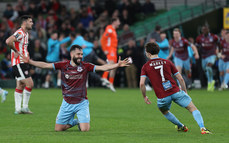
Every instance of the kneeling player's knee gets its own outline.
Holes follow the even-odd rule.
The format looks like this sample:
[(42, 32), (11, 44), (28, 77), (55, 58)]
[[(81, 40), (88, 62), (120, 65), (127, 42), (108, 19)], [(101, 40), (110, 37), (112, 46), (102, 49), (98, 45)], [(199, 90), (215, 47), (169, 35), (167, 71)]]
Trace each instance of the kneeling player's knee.
[(86, 124), (88, 125), (81, 125), (80, 127), (80, 131), (85, 132), (89, 131), (90, 127), (90, 125)]
[(80, 132), (81, 130), (81, 132), (85, 132), (89, 131), (89, 127), (87, 128), (81, 128)]
[(59, 128), (55, 128), (55, 131), (64, 131), (64, 129)]
[(55, 126), (55, 131), (65, 131), (66, 130), (65, 126)]

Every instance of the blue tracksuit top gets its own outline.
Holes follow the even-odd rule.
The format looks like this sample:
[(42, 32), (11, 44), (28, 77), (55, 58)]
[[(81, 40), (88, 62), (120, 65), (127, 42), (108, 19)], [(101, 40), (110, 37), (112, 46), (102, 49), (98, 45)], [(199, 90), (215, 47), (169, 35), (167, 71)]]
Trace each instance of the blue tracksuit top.
[(67, 42), (71, 40), (70, 37), (68, 37), (64, 38), (64, 39), (60, 41), (56, 40), (54, 40), (51, 38), (49, 38), (48, 43), (48, 49), (46, 59), (47, 62), (56, 62), (60, 61), (60, 56), (59, 58), (60, 52), (60, 45)]
[(158, 56), (161, 58), (166, 59), (168, 57), (169, 53), (169, 43), (167, 39), (165, 39), (161, 42), (155, 42), (159, 45), (160, 49)]
[(85, 57), (90, 54), (93, 50), (94, 45), (92, 45), (94, 44), (85, 40), (84, 39), (83, 37), (79, 35), (79, 37), (78, 35), (69, 47), (68, 46), (68, 50), (69, 52), (72, 45), (86, 46), (87, 47), (83, 48), (83, 57)]

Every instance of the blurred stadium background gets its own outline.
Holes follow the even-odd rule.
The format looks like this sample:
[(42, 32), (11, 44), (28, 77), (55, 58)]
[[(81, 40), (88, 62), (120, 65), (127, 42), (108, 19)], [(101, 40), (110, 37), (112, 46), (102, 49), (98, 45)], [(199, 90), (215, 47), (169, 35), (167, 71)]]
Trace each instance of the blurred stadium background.
[[(143, 100), (139, 89), (128, 89), (128, 84), (126, 76), (125, 68), (119, 68), (116, 73), (115, 86), (120, 87), (115, 94), (106, 89), (100, 88), (96, 88), (102, 86), (100, 81), (93, 80), (93, 77), (89, 77), (89, 82), (88, 97), (90, 101), (91, 123), (91, 128), (90, 132), (84, 133), (78, 131), (77, 126), (65, 132), (54, 132), (55, 119), (62, 100), (61, 88), (57, 88), (56, 81), (56, 73), (52, 72), (52, 78), (50, 86), (55, 89), (43, 89), (46, 76), (48, 71), (33, 67), (31, 72), (35, 85), (30, 102), (30, 107), (34, 114), (32, 115), (14, 115), (14, 91), (16, 86), (16, 82), (12, 75), (12, 70), (10, 64), (10, 49), (6, 46), (5, 41), (9, 36), (15, 32), (18, 27), (18, 18), (24, 14), (31, 14), (34, 18), (34, 28), (30, 32), (30, 43), (29, 47), (30, 57), (35, 60), (46, 61), (47, 52), (48, 46), (47, 42), (52, 32), (57, 30), (59, 34), (59, 40), (69, 36), (70, 32), (79, 31), (86, 40), (94, 44), (94, 50), (99, 57), (105, 60), (99, 41), (105, 27), (111, 18), (118, 16), (122, 23), (118, 31), (119, 42), (118, 49), (118, 54), (123, 58), (127, 57), (130, 50), (134, 53), (132, 57), (137, 70), (133, 80), (139, 81), (141, 66), (147, 61), (144, 57), (144, 50), (143, 46), (146, 42), (148, 36), (155, 32), (155, 27), (160, 26), (165, 33), (169, 41), (174, 37), (172, 32), (174, 28), (180, 28), (182, 35), (187, 39), (191, 37), (194, 39), (200, 34), (201, 26), (205, 25), (209, 26), (211, 32), (220, 36), (221, 29), (226, 28), (228, 17), (224, 16), (223, 11), (229, 4), (229, 0), (150, 0), (151, 4), (145, 4), (147, 0), (33, 0), (0, 0), (0, 65), (1, 69), (0, 78), (0, 88), (7, 88), (8, 94), (6, 102), (0, 104), (0, 143), (24, 142), (34, 142), (41, 143), (46, 142), (50, 143), (55, 142), (80, 142), (84, 143), (93, 142), (103, 143), (132, 142), (158, 142), (171, 142), (182, 143), (205, 142), (214, 143), (222, 142), (229, 143), (228, 128), (228, 90), (211, 92), (206, 92), (206, 89), (197, 89), (188, 91), (196, 105), (200, 110), (205, 121), (206, 126), (213, 132), (213, 135), (207, 136), (201, 136), (198, 127), (191, 114), (174, 104), (171, 111), (178, 116), (179, 120), (185, 123), (191, 131), (187, 133), (179, 133), (175, 130), (174, 126), (165, 120), (158, 109), (157, 111), (156, 98), (153, 92), (147, 92), (152, 103), (150, 106), (146, 105)], [(201, 59), (192, 64), (192, 78), (193, 88), (205, 88), (207, 84), (206, 77), (201, 67)], [(69, 58), (67, 48), (72, 42), (68, 42), (60, 46), (60, 55), (57, 55), (61, 60)], [(214, 78), (216, 81), (216, 86), (219, 86), (219, 74), (217, 62), (214, 66)]]
[[(57, 30), (59, 34), (59, 40), (68, 36), (73, 31), (79, 31), (86, 40), (94, 44), (94, 50), (99, 57), (105, 60), (106, 59), (101, 49), (99, 41), (105, 27), (109, 22), (112, 17), (119, 17), (121, 21), (121, 25), (118, 31), (119, 38), (118, 53), (122, 58), (129, 56), (127, 52), (131, 50), (134, 54), (131, 55), (134, 60), (134, 65), (136, 68), (136, 75), (134, 80), (139, 81), (140, 69), (145, 62), (143, 45), (147, 40), (147, 36), (154, 32), (155, 26), (160, 26), (162, 31), (166, 33), (168, 41), (172, 39), (172, 30), (177, 27), (181, 30), (183, 36), (187, 39), (191, 37), (195, 39), (200, 33), (201, 26), (205, 25), (209, 26), (211, 32), (220, 36), (220, 32), (223, 28), (223, 9), (229, 4), (229, 0), (47, 0), (0, 0), (0, 40), (0, 58), (1, 64), (0, 87), (5, 88), (14, 88), (16, 84), (11, 72), (9, 56), (10, 49), (5, 45), (5, 39), (11, 35), (19, 27), (18, 19), (21, 15), (26, 14), (32, 15), (34, 19), (34, 27), (30, 34), (30, 44), (28, 49), (32, 59), (46, 61), (47, 51), (48, 46), (47, 42), (52, 32)], [(196, 87), (206, 87), (207, 81), (200, 64), (201, 60), (197, 60), (196, 64), (192, 63), (192, 83), (200, 84)], [(35, 87), (44, 87), (45, 78), (48, 72), (37, 68), (33, 67), (31, 73), (35, 83)], [(125, 69), (121, 68), (116, 72), (115, 87), (128, 87)], [(71, 41), (61, 45), (59, 57), (61, 61), (69, 57), (66, 49), (71, 43)], [(219, 86), (219, 74), (216, 61), (214, 68), (214, 78), (216, 81), (216, 86)], [(89, 87), (101, 86), (101, 82), (89, 77)], [(55, 73), (51, 80), (50, 87), (57, 87)], [(130, 49), (131, 46), (135, 48)], [(133, 86), (137, 87), (138, 85)]]

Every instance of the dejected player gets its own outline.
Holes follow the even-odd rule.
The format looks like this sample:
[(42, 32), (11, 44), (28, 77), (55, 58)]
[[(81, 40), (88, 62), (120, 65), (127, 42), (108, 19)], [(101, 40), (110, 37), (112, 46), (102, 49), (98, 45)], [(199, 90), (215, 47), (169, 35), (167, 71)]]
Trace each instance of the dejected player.
[[(28, 64), (27, 64), (22, 61), (22, 57), (18, 55), (25, 55), (26, 57), (29, 56), (28, 50), (27, 50), (29, 42), (29, 36), (28, 32), (32, 29), (33, 21), (32, 22), (32, 17), (28, 15), (25, 15), (21, 17), (21, 28), (19, 29), (12, 35), (6, 40), (7, 45), (11, 48), (11, 64), (13, 69), (13, 73), (16, 79), (16, 87), (14, 95), (15, 99), (15, 114), (22, 114), (20, 113), (28, 114), (32, 114), (32, 113), (28, 107), (28, 105), (31, 93), (33, 86), (33, 81), (29, 72), (30, 69)], [(23, 98), (23, 108), (21, 108), (21, 104)]]
[[(140, 83), (140, 87), (145, 103), (150, 104), (152, 104), (146, 95), (145, 81), (147, 76), (150, 80), (153, 88), (157, 97), (157, 104), (159, 109), (165, 117), (166, 118), (174, 124), (175, 124), (178, 131), (188, 132), (188, 128), (183, 124), (169, 111), (171, 106), (172, 100), (180, 106), (185, 108), (192, 113), (193, 116), (200, 128), (201, 132), (201, 134), (210, 134), (211, 132), (205, 128), (202, 116), (198, 109), (197, 109), (193, 103), (191, 98), (188, 96), (185, 84), (183, 79), (181, 75), (171, 61), (163, 59), (158, 57), (159, 50), (159, 46), (155, 43), (148, 43), (145, 45), (146, 51), (146, 56), (150, 59), (147, 63), (143, 65), (141, 73)], [(177, 78), (180, 83), (181, 87), (181, 90), (176, 83), (176, 81), (172, 78), (172, 74), (173, 75)]]
[[(94, 71), (105, 71), (115, 69), (115, 68), (127, 66), (129, 63), (128, 59), (121, 61), (119, 57), (118, 63), (114, 64), (108, 64), (100, 66), (92, 65), (94, 64), (82, 62), (83, 52), (82, 48), (78, 45), (73, 45), (70, 50), (71, 60), (64, 61), (55, 63), (48, 63), (30, 60), (28, 57), (23, 57), (25, 62), (38, 67), (52, 69), (61, 71), (61, 78), (62, 82), (61, 83), (63, 98), (64, 98), (58, 114), (56, 120), (55, 131), (63, 131), (68, 129), (78, 124), (80, 131), (89, 131), (90, 126), (89, 121), (90, 123), (89, 102), (87, 96), (87, 91), (86, 84), (88, 73)], [(78, 119), (74, 119), (76, 113)]]

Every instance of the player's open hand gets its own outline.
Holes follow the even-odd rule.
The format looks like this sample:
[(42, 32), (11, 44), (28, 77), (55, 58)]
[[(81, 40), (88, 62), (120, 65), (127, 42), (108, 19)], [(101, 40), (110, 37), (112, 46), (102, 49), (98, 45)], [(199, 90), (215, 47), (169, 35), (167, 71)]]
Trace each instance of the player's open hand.
[(151, 102), (148, 98), (147, 95), (145, 98), (144, 96), (144, 100), (146, 104), (151, 104)]
[(121, 60), (121, 59), (120, 55), (119, 58), (118, 63), (119, 67), (123, 67), (128, 66), (131, 64), (131, 60), (130, 62), (129, 58), (123, 59), (125, 60)]
[(27, 58), (23, 53), (22, 56), (21, 56), (24, 63), (29, 63), (30, 57), (28, 56)]
[(199, 55), (197, 54), (195, 54), (195, 59), (199, 59)]

